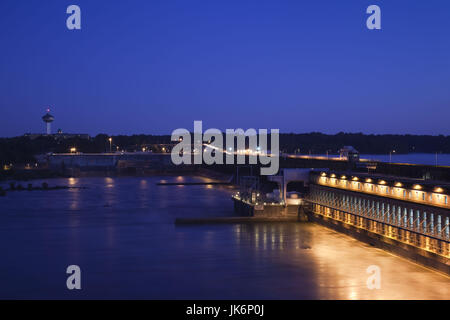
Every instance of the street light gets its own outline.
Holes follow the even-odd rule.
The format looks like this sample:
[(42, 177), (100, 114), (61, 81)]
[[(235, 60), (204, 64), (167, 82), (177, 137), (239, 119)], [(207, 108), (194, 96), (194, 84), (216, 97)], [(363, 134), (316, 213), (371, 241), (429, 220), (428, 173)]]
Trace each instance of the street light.
[(390, 155), (389, 162), (390, 164), (392, 160), (392, 153), (395, 153), (397, 151), (393, 150), (391, 152), (390, 150), (389, 157)]
[(112, 137), (108, 137), (110, 138), (108, 139), (110, 144), (110, 154), (112, 151)]

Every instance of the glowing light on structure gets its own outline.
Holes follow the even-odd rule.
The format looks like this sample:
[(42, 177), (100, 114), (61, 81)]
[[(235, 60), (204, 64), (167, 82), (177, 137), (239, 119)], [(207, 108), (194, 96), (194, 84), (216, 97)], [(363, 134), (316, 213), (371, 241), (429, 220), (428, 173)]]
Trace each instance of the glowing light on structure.
[(380, 179), (379, 184), (384, 185), (386, 184), (386, 181), (382, 180), (381, 181)]
[(344, 180), (348, 178), (344, 175), (340, 177), (342, 178), (340, 179), (344, 179)]
[(323, 171), (321, 174), (322, 177), (325, 177), (326, 175), (325, 171), (324, 173)]
[(413, 189), (418, 190), (422, 189), (422, 186), (417, 184), (413, 186)]
[(371, 178), (367, 178), (366, 181), (367, 182), (371, 183), (372, 181), (372, 179)]
[(437, 187), (433, 190), (436, 192), (440, 193), (444, 191), (443, 188), (439, 187)]
[(352, 179), (353, 181), (357, 181), (360, 179), (357, 177), (353, 177)]
[(402, 187), (403, 186), (402, 183), (398, 182), (394, 185), (397, 187)]
[(56, 119), (48, 112), (50, 112), (50, 108), (47, 108), (46, 111), (47, 112), (42, 118), (42, 119), (46, 124), (46, 132), (49, 136), (51, 133), (51, 123)]

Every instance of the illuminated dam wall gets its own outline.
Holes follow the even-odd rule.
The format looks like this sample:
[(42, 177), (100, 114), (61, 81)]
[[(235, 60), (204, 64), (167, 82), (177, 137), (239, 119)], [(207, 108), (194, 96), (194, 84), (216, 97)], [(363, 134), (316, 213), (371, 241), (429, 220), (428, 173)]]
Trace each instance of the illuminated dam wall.
[(171, 162), (170, 154), (165, 154), (146, 152), (123, 153), (119, 152), (117, 153), (99, 153), (85, 154), (81, 153), (53, 154), (48, 155), (45, 160), (50, 170), (66, 174), (75, 175), (79, 175), (102, 172), (109, 173), (120, 173), (147, 172), (154, 171), (163, 172), (166, 170), (173, 170), (177, 168)]
[(348, 176), (323, 172), (311, 172), (311, 178), (310, 191), (306, 199), (310, 220), (320, 223), (364, 241), (443, 272), (450, 275), (450, 227), (449, 223), (450, 215), (448, 199), (448, 185), (437, 185), (433, 182), (423, 182), (401, 179), (392, 179), (387, 181), (387, 177), (363, 175), (356, 175)]

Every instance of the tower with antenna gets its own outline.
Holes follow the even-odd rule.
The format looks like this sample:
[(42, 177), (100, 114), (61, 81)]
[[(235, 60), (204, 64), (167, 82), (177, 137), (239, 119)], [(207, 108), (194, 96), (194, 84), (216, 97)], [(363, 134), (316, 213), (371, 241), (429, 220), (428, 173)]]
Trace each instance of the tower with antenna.
[(51, 134), (51, 124), (54, 120), (55, 118), (50, 114), (50, 110), (49, 107), (46, 111), (48, 112), (42, 117), (43, 120), (46, 124), (46, 134), (49, 135)]

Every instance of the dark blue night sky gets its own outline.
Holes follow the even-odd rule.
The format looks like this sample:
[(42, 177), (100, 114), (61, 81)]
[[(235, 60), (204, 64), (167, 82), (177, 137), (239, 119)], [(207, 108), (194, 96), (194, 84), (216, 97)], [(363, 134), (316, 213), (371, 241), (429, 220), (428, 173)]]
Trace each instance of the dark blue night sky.
[[(402, 0), (340, 1), (333, 0), (301, 1), (194, 0), (90, 1), (41, 1), (1, 0), (0, 7), (0, 136), (14, 136), (29, 132), (44, 132), (44, 125), (40, 118), (49, 105), (56, 119), (53, 126), (67, 132), (122, 134), (142, 133), (155, 134), (169, 134), (174, 129), (183, 127), (193, 130), (193, 120), (204, 120), (204, 128), (278, 128), (283, 132), (336, 132), (450, 134), (450, 4), (449, 0), (413, 1)], [(82, 30), (72, 32), (66, 28), (66, 7), (71, 4), (80, 5), (82, 14)], [(367, 30), (365, 9), (372, 4), (381, 6), (382, 30)]]

